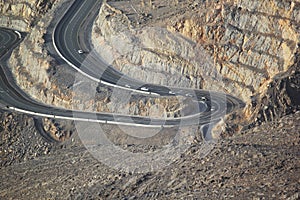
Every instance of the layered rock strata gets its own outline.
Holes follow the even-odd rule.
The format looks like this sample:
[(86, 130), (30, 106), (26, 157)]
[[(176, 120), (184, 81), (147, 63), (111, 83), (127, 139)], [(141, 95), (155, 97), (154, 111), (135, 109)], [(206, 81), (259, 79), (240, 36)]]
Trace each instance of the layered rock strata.
[[(253, 109), (251, 103), (254, 96), (263, 98), (268, 92), (269, 85), (276, 81), (276, 75), (288, 71), (296, 61), (296, 53), (299, 42), (300, 2), (296, 1), (258, 1), (250, 2), (230, 0), (226, 1), (216, 1), (190, 4), (188, 8), (182, 6), (182, 10), (190, 10), (189, 14), (179, 15), (175, 12), (164, 13), (164, 8), (168, 5), (160, 5), (164, 2), (157, 3), (153, 2), (152, 6), (145, 10), (145, 5), (137, 1), (131, 5), (131, 13), (129, 6), (125, 6), (122, 2), (111, 2), (103, 5), (93, 28), (93, 42), (100, 55), (119, 70), (128, 75), (143, 81), (172, 86), (199, 88), (222, 91), (236, 96), (247, 102), (247, 107), (242, 115), (251, 121), (257, 117), (259, 108)], [(141, 16), (149, 16), (147, 26), (140, 25), (135, 19)], [(160, 11), (165, 15), (158, 20), (155, 14)]]

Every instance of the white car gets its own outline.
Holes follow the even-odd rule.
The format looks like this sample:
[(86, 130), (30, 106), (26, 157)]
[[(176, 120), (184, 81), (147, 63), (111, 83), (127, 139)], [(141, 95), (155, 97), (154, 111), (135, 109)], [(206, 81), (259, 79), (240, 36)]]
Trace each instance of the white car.
[(84, 53), (83, 50), (79, 49), (78, 52), (79, 54), (83, 54)]
[(145, 87), (141, 87), (140, 89), (144, 91), (149, 91), (149, 89)]
[(175, 92), (171, 91), (169, 91), (169, 94), (175, 95)]
[(211, 108), (211, 111), (215, 111), (216, 109), (213, 105)]

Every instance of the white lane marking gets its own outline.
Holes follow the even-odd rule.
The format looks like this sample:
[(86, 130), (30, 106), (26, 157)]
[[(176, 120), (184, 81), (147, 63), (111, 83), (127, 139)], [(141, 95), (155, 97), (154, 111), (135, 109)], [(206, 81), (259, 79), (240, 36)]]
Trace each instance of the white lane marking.
[(104, 123), (108, 123), (106, 122), (108, 121), (104, 120), (92, 119), (88, 119), (89, 122)]
[[(156, 128), (165, 127), (165, 125), (150, 125), (140, 124), (136, 124), (121, 122), (111, 121), (107, 121), (107, 124), (111, 124), (120, 125), (129, 126), (144, 127), (149, 127)], [(173, 127), (172, 124), (171, 127)], [(169, 124), (168, 126), (170, 126)]]
[(15, 111), (24, 113), (32, 115), (40, 116), (44, 117), (55, 118), (55, 115), (51, 115), (42, 113), (38, 113), (34, 112), (21, 109), (13, 107), (9, 107), (9, 109), (15, 110)]
[(152, 93), (150, 92), (142, 91), (129, 88), (128, 88), (121, 86), (110, 83), (102, 80), (99, 82), (105, 85), (111, 86), (111, 87), (123, 89), (134, 92), (138, 93), (147, 94), (148, 94), (148, 95)]
[(150, 92), (151, 95), (160, 96), (160, 94), (154, 92)]
[[(129, 88), (122, 86), (117, 85), (109, 83), (100, 79), (98, 79), (88, 74), (77, 67), (66, 58), (65, 58), (59, 50), (55, 42), (55, 34), (58, 23), (57, 23), (52, 33), (52, 42), (55, 50), (62, 59), (69, 65), (78, 72), (82, 74), (92, 80), (96, 82), (101, 83), (105, 85), (111, 86), (116, 88), (120, 88), (126, 90), (132, 91), (138, 93), (146, 94), (151, 95), (151, 94), (159, 96), (161, 96), (157, 93), (152, 93), (139, 90), (137, 90)], [(68, 11), (67, 9), (66, 12)]]
[(78, 82), (72, 85), (73, 88), (77, 86), (83, 82), (81, 81)]
[(11, 107), (11, 106), (7, 108), (18, 112), (19, 112), (36, 116), (46, 117), (49, 118), (62, 119), (78, 121), (87, 122), (100, 123), (105, 124), (105, 123), (109, 124), (122, 125), (126, 126), (145, 127), (149, 127), (156, 128), (160, 127), (160, 128), (164, 127), (165, 128), (170, 128), (175, 126), (173, 125), (157, 125), (139, 124), (133, 123), (119, 122), (102, 120), (94, 119), (90, 119), (75, 117), (68, 117), (56, 115), (51, 115), (42, 113), (38, 113), (21, 109), (15, 107)]
[(22, 37), (20, 32), (15, 30), (14, 32), (18, 35), (19, 39), (23, 38)]

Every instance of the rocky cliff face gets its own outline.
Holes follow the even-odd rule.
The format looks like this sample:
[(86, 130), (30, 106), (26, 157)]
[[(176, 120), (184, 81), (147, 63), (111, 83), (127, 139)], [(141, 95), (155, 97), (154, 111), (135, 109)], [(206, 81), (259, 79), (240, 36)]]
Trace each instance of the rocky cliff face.
[[(103, 4), (98, 18), (95, 22), (93, 30), (93, 42), (98, 53), (108, 62), (124, 73), (136, 79), (148, 82), (162, 85), (201, 88), (203, 83), (203, 78), (211, 75), (211, 60), (206, 60), (201, 47), (190, 41), (186, 40), (179, 35), (173, 34), (163, 27), (149, 27), (142, 29), (133, 29), (130, 20), (121, 11), (114, 8), (107, 4)], [(205, 62), (194, 58), (198, 56), (206, 61), (207, 71), (200, 68), (200, 64)]]
[[(224, 88), (226, 92), (234, 94), (240, 97), (249, 104), (238, 120), (248, 119), (248, 123), (259, 124), (263, 122), (272, 120), (299, 109), (298, 103), (293, 101), (298, 98), (294, 95), (300, 92), (292, 81), (298, 80), (299, 66), (299, 28), (300, 18), (300, 1), (275, 1), (226, 1), (203, 4), (199, 4), (199, 12), (195, 15), (188, 17), (183, 17), (168, 27), (172, 30), (177, 31), (197, 42), (201, 43), (213, 58), (215, 63), (216, 70), (220, 73), (223, 78)], [(236, 127), (232, 130), (236, 131)]]
[[(13, 52), (9, 61), (9, 66), (11, 67), (12, 71), (15, 76), (16, 81), (20, 87), (22, 89), (32, 96), (35, 99), (42, 102), (59, 106), (71, 108), (70, 103), (72, 96), (69, 92), (64, 92), (54, 81), (50, 74), (56, 66), (54, 59), (48, 55), (45, 43), (45, 37), (46, 31), (53, 17), (54, 9), (50, 10), (44, 10), (42, 9), (37, 12), (40, 13), (48, 11), (37, 23), (37, 24), (31, 27), (30, 31), (24, 40)], [(32, 22), (34, 21), (34, 17), (31, 17)], [(58, 4), (54, 5), (58, 7)], [(35, 2), (38, 3), (39, 1)]]
[(55, 2), (56, 4), (56, 0), (29, 0), (25, 1), (9, 0), (0, 0), (0, 15), (1, 13), (0, 21), (1, 21), (0, 25), (2, 26), (16, 28), (20, 29), (23, 31), (29, 31), (32, 26), (37, 23), (37, 19), (47, 12), (52, 7)]
[(177, 31), (197, 42), (201, 43), (213, 58), (215, 61), (215, 69), (222, 75), (225, 86), (225, 91), (236, 94), (245, 100), (249, 100), (249, 97), (257, 92), (262, 92), (271, 81), (276, 74), (286, 71), (294, 62), (294, 57), (299, 41), (299, 29), (300, 17), (299, 2), (293, 1), (258, 1), (225, 1), (203, 4), (199, 4), (199, 12), (189, 17), (184, 17), (174, 24), (170, 29)]
[(14, 50), (8, 63), (15, 77), (17, 84), (25, 91), (35, 99), (42, 102), (63, 107), (71, 108), (70, 102), (72, 97), (69, 92), (63, 90), (63, 85), (58, 86), (57, 82), (50, 76), (57, 65), (52, 57), (49, 56), (46, 47), (45, 35), (47, 31), (47, 28), (53, 18), (55, 9), (61, 6), (60, 1), (56, 0), (45, 1), (43, 0), (17, 1), (10, 0), (12, 1), (0, 1), (0, 8), (1, 18), (0, 16), (1, 25), (10, 28), (15, 28), (28, 33), (23, 42)]
[(264, 122), (273, 121), (285, 115), (293, 113), (300, 109), (300, 60), (299, 49), (298, 49), (295, 57), (295, 63), (291, 66), (289, 70), (283, 73), (278, 74), (274, 79), (267, 87), (266, 92), (260, 96), (258, 95), (252, 97), (251, 102), (251, 107), (253, 110), (252, 112), (257, 114), (253, 120), (253, 125), (259, 125)]
[[(195, 3), (190, 5), (188, 14), (183, 15), (173, 14), (166, 14), (167, 17), (147, 23), (147, 28), (137, 25), (132, 15), (135, 11), (139, 16), (150, 16), (162, 7), (167, 5), (152, 6), (147, 14), (139, 14), (143, 8), (138, 7), (138, 2), (133, 6), (131, 14), (123, 3), (114, 2), (103, 6), (100, 11), (99, 16), (94, 25), (93, 42), (97, 51), (109, 62), (118, 69), (132, 77), (148, 82), (173, 86), (200, 88), (218, 90), (235, 95), (247, 102), (248, 106), (243, 115), (250, 119), (257, 115), (250, 104), (253, 96), (262, 96), (267, 95), (269, 85), (273, 82), (276, 75), (286, 71), (296, 62), (295, 57), (299, 42), (300, 5), (299, 1), (237, 1), (230, 0), (226, 1), (215, 1), (203, 3)], [(166, 29), (156, 21), (166, 21)], [(157, 28), (148, 28), (152, 25)], [(185, 38), (176, 33), (182, 34)]]
[[(133, 78), (162, 85), (182, 87), (200, 88), (223, 91), (237, 96), (249, 103), (244, 115), (254, 120), (256, 113), (251, 105), (251, 97), (265, 95), (268, 87), (276, 74), (288, 70), (295, 61), (295, 54), (299, 40), (299, 2), (287, 2), (281, 3), (275, 1), (256, 1), (251, 5), (241, 1), (213, 1), (209, 3), (178, 3), (168, 5), (176, 10), (176, 15), (164, 14), (161, 18), (155, 17), (154, 13), (161, 14), (159, 9), (164, 9), (167, 5), (153, 3), (147, 14), (138, 14), (146, 22), (147, 27), (138, 24), (131, 15), (118, 9), (118, 4), (111, 5), (104, 3), (93, 28), (93, 41), (95, 48), (106, 61)], [(76, 96), (85, 96), (85, 93), (75, 94), (72, 88), (75, 78), (74, 71), (70, 70), (65, 66), (60, 67), (48, 53), (45, 43), (46, 30), (50, 23), (55, 9), (60, 6), (59, 1), (34, 1), (27, 3), (20, 3), (12, 1), (1, 7), (1, 12), (6, 12), (5, 16), (28, 19), (31, 25), (30, 32), (21, 45), (13, 53), (9, 62), (18, 84), (34, 98), (45, 103), (67, 108), (84, 109), (90, 109), (107, 112), (120, 112), (125, 114), (165, 116), (178, 116), (183, 105), (178, 105), (178, 100), (140, 98), (122, 105), (115, 101), (111, 90), (100, 85), (92, 98), (77, 99)], [(182, 15), (180, 7), (186, 4), (184, 8), (189, 14)], [(38, 6), (28, 11), (26, 6)], [(44, 17), (37, 21), (37, 17), (44, 13)], [(123, 3), (123, 11), (129, 5)], [(137, 11), (137, 4), (133, 10)]]

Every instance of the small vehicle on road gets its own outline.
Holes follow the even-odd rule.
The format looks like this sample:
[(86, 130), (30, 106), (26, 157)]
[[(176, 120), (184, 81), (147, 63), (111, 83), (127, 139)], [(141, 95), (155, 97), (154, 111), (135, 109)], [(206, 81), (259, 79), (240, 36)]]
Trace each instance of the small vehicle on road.
[(145, 87), (141, 87), (140, 89), (144, 91), (149, 91), (149, 89)]

